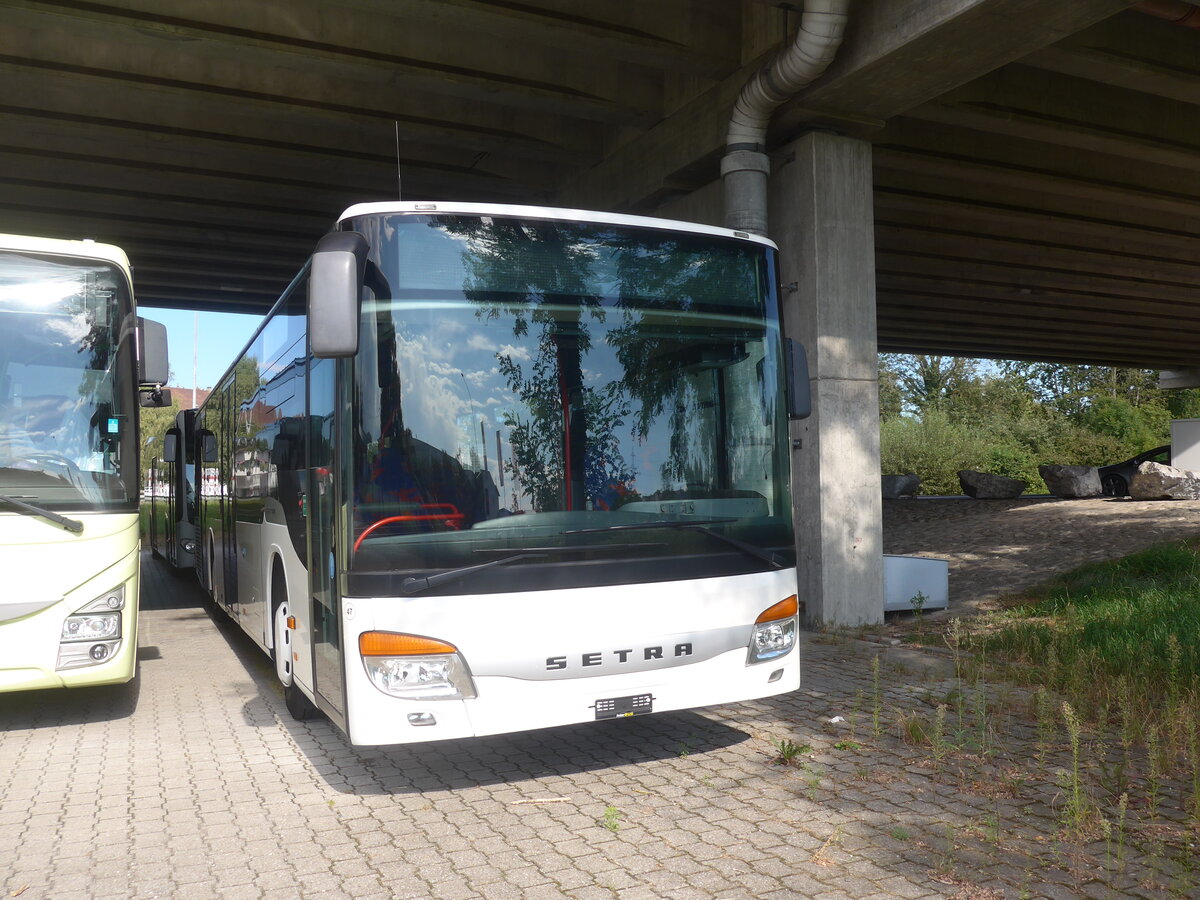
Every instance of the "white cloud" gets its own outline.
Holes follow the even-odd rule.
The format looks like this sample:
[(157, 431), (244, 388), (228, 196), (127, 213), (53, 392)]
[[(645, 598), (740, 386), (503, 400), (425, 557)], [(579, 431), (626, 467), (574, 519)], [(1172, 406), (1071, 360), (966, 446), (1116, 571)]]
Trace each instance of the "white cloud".
[(531, 354), (528, 348), (505, 344), (497, 351), (497, 356), (507, 356), (516, 361), (529, 361), (531, 358)]

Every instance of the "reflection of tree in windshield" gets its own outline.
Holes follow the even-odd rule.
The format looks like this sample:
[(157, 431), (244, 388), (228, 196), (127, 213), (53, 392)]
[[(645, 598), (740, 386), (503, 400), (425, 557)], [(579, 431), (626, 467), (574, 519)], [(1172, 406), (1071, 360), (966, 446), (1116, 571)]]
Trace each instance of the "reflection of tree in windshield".
[[(524, 364), (510, 353), (497, 353), (500, 373), (525, 410), (502, 413), (513, 451), (505, 469), (522, 481), (536, 510), (582, 509), (586, 499), (608, 508), (631, 487), (635, 471), (622, 455), (617, 430), (629, 421), (631, 437), (640, 444), (665, 423), (667, 455), (658, 473), (663, 482), (708, 492), (729, 487), (724, 370), (747, 359), (747, 340), (762, 341), (761, 325), (735, 333), (727, 327), (716, 329), (707, 314), (741, 311), (756, 319), (762, 314), (763, 278), (757, 255), (740, 248), (624, 230), (546, 222), (456, 221), (444, 227), (465, 240), (466, 296), (480, 306), (476, 315), (485, 320), (512, 317), (514, 336), (528, 336), (531, 324), (541, 326), (535, 358)], [(593, 344), (589, 324), (607, 324), (605, 304), (620, 308), (621, 324), (607, 333), (605, 343), (615, 351), (621, 377), (598, 387), (585, 384), (584, 361)]]
[(596, 252), (594, 245), (578, 239), (576, 230), (553, 222), (495, 223), (467, 220), (447, 224), (448, 232), (467, 238), (463, 261), (468, 273), (464, 294), (480, 307), (476, 315), (486, 320), (511, 315), (514, 336), (527, 336), (530, 324), (541, 326), (536, 356), (526, 370), (509, 354), (497, 353), (498, 365), (508, 387), (522, 402), (529, 415), (511, 411), (503, 415), (513, 453), (505, 468), (524, 485), (536, 511), (583, 509), (588, 499), (604, 501), (611, 485), (625, 485), (633, 476), (620, 454), (614, 431), (626, 410), (616, 383), (596, 389), (584, 384), (583, 361), (592, 344), (585, 316), (600, 323), (605, 317), (601, 297), (592, 290)]
[[(513, 457), (504, 465), (511, 475), (520, 479), (530, 495), (534, 510), (547, 511), (561, 508), (562, 486), (564, 482), (563, 413), (564, 405), (559, 368), (561, 336), (548, 324), (543, 327), (535, 360), (528, 366), (529, 374), (508, 354), (497, 354), (499, 369), (509, 388), (523, 403), (529, 414), (526, 418), (511, 410), (502, 414), (502, 420), (510, 429), (509, 436)], [(630, 408), (619, 383), (608, 383), (601, 387), (583, 386), (577, 395), (587, 427), (587, 444), (584, 453), (584, 476), (586, 497), (610, 507), (622, 491), (627, 491), (635, 475), (622, 457), (616, 432)], [(576, 407), (571, 406), (571, 415), (576, 415)]]

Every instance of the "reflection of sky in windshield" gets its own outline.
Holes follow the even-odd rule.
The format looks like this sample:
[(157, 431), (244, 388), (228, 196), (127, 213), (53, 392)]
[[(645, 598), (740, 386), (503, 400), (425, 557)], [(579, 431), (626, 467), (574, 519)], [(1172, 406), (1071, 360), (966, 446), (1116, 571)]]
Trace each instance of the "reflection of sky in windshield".
[[(478, 315), (478, 309), (469, 303), (409, 301), (393, 306), (396, 329), (397, 364), (403, 388), (403, 420), (415, 437), (447, 452), (469, 468), (479, 471), (485, 464), (498, 485), (501, 465), (496, 456), (498, 431), (504, 461), (512, 462), (508, 438), (511, 420), (530, 420), (529, 407), (512, 393), (498, 365), (498, 358), (507, 358), (519, 365), (527, 378), (542, 326), (531, 324), (523, 344), (513, 344), (513, 319), (503, 316), (487, 319)], [(681, 426), (670, 421), (669, 410), (651, 419), (645, 435), (636, 434), (636, 402), (613, 433), (620, 460), (635, 480), (626, 486), (644, 492), (683, 487), (663, 481), (672, 434)], [(585, 385), (595, 390), (622, 383), (626, 376), (613, 341), (613, 332), (624, 324), (615, 320), (603, 323), (589, 322), (590, 348), (582, 357)], [(726, 330), (738, 334), (762, 334), (763, 323), (737, 316), (685, 316), (700, 321), (714, 337)], [(705, 421), (694, 410), (681, 427), (691, 447), (701, 447)], [(705, 400), (686, 390), (683, 380), (673, 404), (698, 404)], [(512, 504), (513, 478), (511, 470), (505, 471), (505, 503)], [(764, 352), (759, 341), (749, 369)], [(374, 315), (379, 304), (367, 302), (365, 310)], [(371, 431), (378, 431), (377, 422), (366, 422)], [(704, 459), (703, 468), (711, 467), (712, 459)], [(769, 429), (763, 439), (769, 443)]]
[(135, 437), (126, 399), (114, 386), (121, 317), (128, 302), (122, 274), (111, 264), (90, 260), (47, 257), (30, 252), (0, 251), (0, 466), (4, 467), (6, 483), (18, 484), (39, 502), (59, 509), (78, 508), (81, 503), (127, 502), (131, 494), (121, 480), (123, 456), (129, 456)]
[[(744, 485), (742, 446), (769, 446), (775, 425), (772, 393), (778, 389), (775, 324), (765, 312), (768, 261), (760, 249), (738, 241), (675, 232), (587, 223), (437, 215), (416, 217), (368, 216), (352, 222), (374, 248), (372, 256), (390, 287), (391, 299), (363, 304), (368, 322), (381, 311), (390, 324), (379, 333), (396, 351), (384, 353), (379, 363), (396, 371), (398, 385), (384, 378), (388, 398), (363, 417), (368, 442), (396, 425), (387, 412), (399, 392), (404, 425), (412, 437), (475, 472), (487, 471), (502, 491), (501, 506), (513, 510), (579, 508), (615, 485), (624, 493), (774, 490), (771, 484)], [(550, 496), (570, 485), (573, 498)]]

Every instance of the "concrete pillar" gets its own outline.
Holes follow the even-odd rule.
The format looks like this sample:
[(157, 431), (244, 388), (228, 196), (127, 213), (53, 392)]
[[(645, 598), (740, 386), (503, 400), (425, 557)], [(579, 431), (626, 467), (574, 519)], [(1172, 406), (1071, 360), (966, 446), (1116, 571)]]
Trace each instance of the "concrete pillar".
[(802, 445), (793, 451), (793, 501), (797, 531), (799, 593), (808, 626), (852, 626), (883, 621), (882, 507), (880, 474), (871, 146), (865, 141), (821, 133), (804, 135), (775, 157), (775, 170), (770, 187), (770, 236), (779, 244), (785, 333), (805, 345), (810, 368), (814, 414), (792, 424), (793, 446), (798, 438)]

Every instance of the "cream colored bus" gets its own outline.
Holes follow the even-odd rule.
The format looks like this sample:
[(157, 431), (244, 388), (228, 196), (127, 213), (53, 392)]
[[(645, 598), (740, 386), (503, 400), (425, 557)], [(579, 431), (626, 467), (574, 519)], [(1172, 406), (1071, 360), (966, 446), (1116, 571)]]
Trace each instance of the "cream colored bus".
[[(139, 457), (137, 445), (139, 394), (149, 406), (160, 403), (167, 370), (164, 329), (137, 318), (128, 260), (121, 249), (100, 243), (0, 235), (0, 563), (5, 589), (0, 598), (0, 692), (127, 682), (135, 674), (139, 575)], [(154, 388), (141, 395), (144, 383)]]

